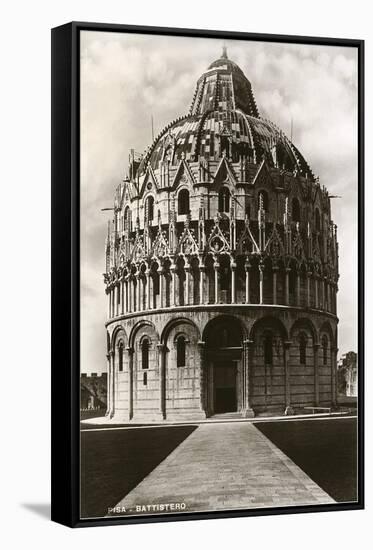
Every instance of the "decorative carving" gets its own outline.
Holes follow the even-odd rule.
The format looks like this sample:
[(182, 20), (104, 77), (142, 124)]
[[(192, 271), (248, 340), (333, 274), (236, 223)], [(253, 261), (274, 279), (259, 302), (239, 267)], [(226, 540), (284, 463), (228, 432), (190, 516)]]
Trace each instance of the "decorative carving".
[(193, 229), (190, 229), (189, 224), (189, 217), (186, 218), (184, 231), (180, 237), (178, 245), (178, 252), (182, 254), (189, 255), (195, 255), (199, 253), (199, 249), (194, 233)]
[(224, 234), (220, 227), (220, 219), (219, 214), (215, 219), (214, 226), (211, 232), (207, 242), (208, 249), (215, 254), (226, 252), (230, 251), (230, 245), (227, 238)]
[(152, 252), (152, 256), (163, 258), (169, 255), (170, 253), (169, 245), (168, 244), (165, 231), (162, 231), (160, 226), (158, 232), (153, 244), (151, 254)]
[(254, 237), (250, 228), (250, 224), (248, 218), (245, 221), (245, 226), (239, 238), (237, 246), (237, 250), (239, 254), (242, 254), (247, 256), (251, 254), (260, 254), (259, 247)]
[(285, 255), (285, 248), (282, 240), (277, 229), (276, 224), (274, 224), (272, 232), (265, 246), (265, 251), (267, 255), (272, 256), (277, 259)]

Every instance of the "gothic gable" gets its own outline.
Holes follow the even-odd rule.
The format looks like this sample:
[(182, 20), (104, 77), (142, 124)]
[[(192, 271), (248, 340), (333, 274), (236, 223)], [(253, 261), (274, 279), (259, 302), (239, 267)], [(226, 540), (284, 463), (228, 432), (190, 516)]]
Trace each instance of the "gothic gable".
[(245, 222), (245, 227), (242, 232), (239, 238), (237, 248), (238, 253), (247, 255), (255, 253), (259, 254), (260, 252), (259, 247), (251, 231), (249, 222), (247, 219)]
[(265, 252), (269, 255), (274, 257), (277, 259), (285, 255), (285, 248), (282, 240), (275, 225), (274, 226), (272, 232), (265, 246)]
[(210, 233), (207, 243), (208, 251), (215, 253), (229, 252), (231, 248), (228, 240), (226, 236), (223, 232), (220, 227), (219, 221), (219, 217), (217, 217), (213, 228)]
[(193, 230), (189, 228), (189, 224), (187, 224), (179, 240), (178, 247), (178, 253), (188, 255), (193, 255), (198, 254), (199, 250), (197, 242), (195, 238)]
[(158, 191), (159, 189), (159, 184), (156, 176), (153, 169), (150, 164), (149, 164), (147, 169), (145, 175), (144, 179), (141, 185), (140, 194), (142, 197), (146, 191), (146, 190), (150, 190), (152, 189)]
[(215, 183), (219, 184), (223, 183), (227, 183), (232, 186), (236, 186), (237, 181), (233, 171), (229, 165), (227, 158), (223, 156), (223, 157), (218, 165), (215, 173), (213, 177)]
[(253, 180), (253, 184), (256, 188), (265, 187), (263, 188), (274, 189), (276, 187), (265, 159), (263, 159)]
[(192, 186), (196, 183), (192, 172), (187, 162), (183, 158), (179, 164), (176, 171), (171, 188), (175, 189), (182, 184), (188, 184)]
[(167, 256), (171, 253), (170, 252), (169, 246), (166, 238), (165, 231), (162, 231), (160, 226), (158, 232), (153, 244), (151, 252), (153, 256), (162, 258)]

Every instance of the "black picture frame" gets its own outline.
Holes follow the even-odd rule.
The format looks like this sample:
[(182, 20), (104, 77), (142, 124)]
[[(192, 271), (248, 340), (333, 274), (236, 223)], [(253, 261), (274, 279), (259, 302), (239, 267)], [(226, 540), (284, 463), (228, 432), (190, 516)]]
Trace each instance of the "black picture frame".
[[(174, 521), (327, 511), (364, 509), (364, 41), (360, 40), (204, 30), (95, 23), (73, 22), (52, 29), (52, 244), (52, 487), (52, 520), (73, 527)], [(358, 501), (351, 503), (339, 503), (327, 505), (313, 505), (278, 508), (157, 515), (118, 517), (109, 517), (101, 519), (80, 519), (79, 512), (79, 436), (79, 399), (80, 377), (79, 352), (80, 263), (79, 196), (79, 160), (80, 65), (79, 60), (80, 32), (85, 30), (110, 32), (152, 34), (173, 36), (217, 38), (221, 39), (319, 45), (334, 45), (357, 48), (358, 54), (358, 244), (359, 271), (358, 276), (358, 339), (359, 371), (358, 388), (359, 396), (358, 411), (359, 423), (358, 432), (359, 442), (358, 465)]]

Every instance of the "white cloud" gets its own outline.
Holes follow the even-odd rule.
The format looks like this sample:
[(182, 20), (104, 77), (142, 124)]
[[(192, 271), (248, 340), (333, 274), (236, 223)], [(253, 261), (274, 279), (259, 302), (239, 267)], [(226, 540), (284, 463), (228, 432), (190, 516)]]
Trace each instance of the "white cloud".
[[(156, 134), (170, 121), (188, 112), (197, 79), (206, 67), (221, 54), (221, 40), (89, 32), (84, 32), (81, 41), (81, 196), (82, 218), (81, 239), (82, 273), (84, 288), (82, 295), (82, 370), (98, 372), (105, 369), (105, 323), (106, 302), (102, 278), (107, 215), (100, 208), (112, 205), (114, 189), (125, 174), (130, 148), (142, 153), (151, 142), (151, 118), (153, 114)], [(251, 82), (260, 113), (274, 122), (289, 135), (293, 118), (293, 141), (303, 154), (313, 170), (332, 193), (343, 196), (333, 202), (333, 217), (339, 228), (340, 250), (340, 290), (338, 299), (340, 319), (340, 352), (356, 349), (357, 279), (356, 265), (357, 251), (357, 56), (354, 48), (347, 48), (234, 41), (226, 41), (229, 57), (239, 65)]]

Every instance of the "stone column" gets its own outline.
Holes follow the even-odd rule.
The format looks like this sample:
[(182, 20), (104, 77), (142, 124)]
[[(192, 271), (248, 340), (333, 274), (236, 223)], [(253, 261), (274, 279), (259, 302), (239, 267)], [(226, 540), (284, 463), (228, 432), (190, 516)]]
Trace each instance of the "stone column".
[(131, 280), (130, 276), (128, 276), (127, 281), (127, 312), (129, 312), (129, 314), (132, 310), (132, 294), (131, 289), (132, 291), (131, 284)]
[(307, 307), (309, 308), (311, 305), (310, 288), (310, 284), (311, 272), (308, 271), (307, 274)]
[(207, 375), (205, 361), (205, 341), (199, 341), (197, 342), (199, 358), (200, 374), (200, 408), (206, 415), (207, 411), (207, 407), (206, 398), (207, 396), (206, 391), (207, 387), (206, 382), (206, 377)]
[(175, 276), (175, 272), (176, 266), (173, 264), (171, 264), (170, 269), (171, 279), (170, 298), (170, 305), (171, 307), (175, 307), (176, 303), (176, 291)]
[(322, 300), (322, 309), (325, 310), (325, 277), (323, 277), (321, 281)]
[(133, 281), (133, 311), (136, 312), (138, 311), (139, 304), (138, 303), (138, 282), (137, 275), (134, 274)]
[(189, 295), (190, 275), (190, 265), (186, 263), (184, 267), (185, 273), (185, 298), (184, 305), (189, 305)]
[(319, 351), (320, 345), (321, 344), (318, 343), (314, 344), (314, 381), (315, 387), (314, 385), (315, 393), (315, 406), (319, 406)]
[(166, 345), (159, 343), (157, 344), (158, 352), (159, 379), (159, 409), (162, 420), (166, 418), (166, 379), (165, 375), (166, 351)]
[(107, 299), (107, 318), (110, 319), (111, 317), (111, 296), (110, 289), (106, 289)]
[(107, 356), (107, 407), (105, 415), (106, 417), (110, 417), (111, 409), (111, 391), (110, 393), (111, 385), (111, 368), (110, 353), (107, 353), (106, 358)]
[(237, 263), (233, 262), (231, 264), (231, 302), (232, 304), (236, 302), (236, 264)]
[(301, 298), (300, 293), (300, 272), (301, 271), (297, 270), (297, 277), (296, 279), (297, 289), (296, 291), (297, 293), (296, 297), (297, 307), (300, 307)]
[(114, 350), (111, 350), (110, 353), (111, 372), (110, 383), (110, 410), (109, 417), (112, 418), (115, 412), (115, 383), (114, 378), (115, 378), (114, 357)]
[(117, 316), (119, 315), (119, 302), (118, 298), (119, 292), (119, 287), (117, 282), (114, 287), (114, 305), (115, 303), (114, 312), (115, 312), (114, 315)]
[(326, 282), (327, 288), (327, 311), (331, 312), (331, 302), (330, 297), (331, 295), (330, 290), (330, 286), (329, 281)]
[(126, 278), (124, 281), (124, 290), (125, 294), (124, 303), (125, 312), (128, 313), (129, 309), (128, 302), (129, 301), (128, 296), (128, 282)]
[(137, 311), (141, 311), (142, 309), (142, 295), (141, 290), (142, 280), (140, 272), (138, 272), (137, 277)]
[(121, 306), (121, 315), (125, 314), (124, 313), (124, 279), (122, 278), (120, 282), (121, 302), (120, 300)]
[(260, 261), (259, 266), (259, 303), (262, 304), (264, 303), (263, 296), (263, 265)]
[(295, 413), (291, 405), (291, 385), (290, 374), (289, 357), (289, 353), (292, 342), (290, 341), (284, 341), (284, 359), (285, 381), (285, 410), (284, 415), (291, 415)]
[(242, 404), (242, 408), (241, 413), (243, 417), (248, 418), (254, 417), (255, 413), (251, 407), (250, 398), (250, 369), (252, 364), (253, 342), (252, 340), (245, 340), (243, 343), (243, 348), (242, 359), (243, 363), (242, 376), (242, 382), (243, 388), (242, 397), (243, 395)]
[(316, 273), (314, 277), (315, 289), (315, 308), (318, 309), (319, 309), (319, 304), (318, 287), (318, 277)]
[(131, 276), (129, 279), (130, 298), (130, 311), (133, 312), (135, 311), (135, 291), (134, 278), (131, 274)]
[(246, 304), (249, 304), (250, 302), (250, 271), (251, 265), (247, 260), (245, 263), (245, 300)]
[(160, 265), (157, 271), (159, 275), (159, 304), (156, 305), (160, 308), (164, 307), (163, 306), (163, 269)]
[(289, 276), (290, 268), (286, 267), (288, 268), (285, 268), (285, 305), (289, 305)]
[(272, 267), (272, 271), (273, 295), (273, 304), (276, 305), (277, 305), (277, 275), (278, 267)]
[(208, 299), (206, 302), (204, 299), (204, 285), (205, 271), (205, 267), (203, 264), (199, 266), (200, 272), (200, 304), (208, 303)]
[(128, 354), (128, 418), (130, 421), (133, 417), (133, 361), (134, 349), (131, 347), (127, 347), (126, 350)]
[(219, 262), (217, 261), (215, 261), (213, 265), (214, 269), (214, 274), (215, 286), (214, 290), (215, 294), (215, 303), (216, 305), (219, 301), (219, 272), (218, 274), (219, 266)]
[(150, 272), (148, 268), (145, 272), (145, 309), (149, 310), (150, 308)]

